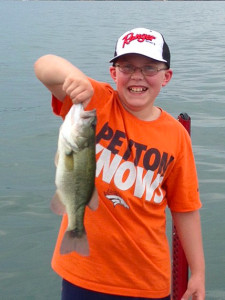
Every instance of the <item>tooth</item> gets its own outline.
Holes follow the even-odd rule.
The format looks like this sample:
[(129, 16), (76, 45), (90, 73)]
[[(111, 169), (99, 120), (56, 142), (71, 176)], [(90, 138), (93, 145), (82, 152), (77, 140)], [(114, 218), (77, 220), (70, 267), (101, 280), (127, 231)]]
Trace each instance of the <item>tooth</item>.
[(134, 92), (141, 92), (147, 90), (144, 88), (132, 88), (130, 89)]

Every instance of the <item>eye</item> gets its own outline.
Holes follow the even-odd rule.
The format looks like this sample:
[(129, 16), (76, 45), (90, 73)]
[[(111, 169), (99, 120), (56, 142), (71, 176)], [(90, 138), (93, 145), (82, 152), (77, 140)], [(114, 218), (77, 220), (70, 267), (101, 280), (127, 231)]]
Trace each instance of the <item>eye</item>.
[(132, 65), (128, 64), (122, 66), (124, 72), (130, 73), (131, 72), (135, 69), (134, 68)]
[(96, 120), (94, 120), (91, 124), (92, 129), (94, 129), (95, 131), (96, 125)]
[(143, 71), (148, 73), (155, 72), (156, 68), (153, 66), (145, 66), (141, 69), (143, 69)]

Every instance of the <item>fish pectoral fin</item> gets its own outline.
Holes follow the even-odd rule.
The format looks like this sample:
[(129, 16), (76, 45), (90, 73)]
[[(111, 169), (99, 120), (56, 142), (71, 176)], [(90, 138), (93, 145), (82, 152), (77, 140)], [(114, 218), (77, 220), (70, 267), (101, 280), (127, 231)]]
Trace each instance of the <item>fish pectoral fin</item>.
[(67, 156), (71, 156), (73, 152), (72, 148), (68, 146), (66, 146), (65, 149), (65, 153)]
[(58, 192), (57, 190), (51, 201), (50, 206), (51, 210), (56, 214), (58, 215), (62, 215), (66, 213), (66, 209), (63, 203), (61, 202), (60, 197)]
[(66, 231), (63, 238), (60, 249), (60, 253), (63, 254), (67, 254), (75, 251), (76, 252), (79, 254), (83, 256), (89, 256), (90, 252), (89, 250), (89, 246), (86, 233), (83, 234), (82, 237), (77, 237), (70, 231)]
[(98, 193), (96, 189), (96, 187), (93, 192), (92, 196), (88, 204), (87, 205), (90, 209), (94, 211), (97, 210), (99, 202), (98, 197)]
[(78, 148), (82, 148), (80, 149), (87, 147), (88, 147), (89, 143), (88, 139), (84, 137), (80, 136), (78, 138), (77, 136), (76, 142), (78, 146)]

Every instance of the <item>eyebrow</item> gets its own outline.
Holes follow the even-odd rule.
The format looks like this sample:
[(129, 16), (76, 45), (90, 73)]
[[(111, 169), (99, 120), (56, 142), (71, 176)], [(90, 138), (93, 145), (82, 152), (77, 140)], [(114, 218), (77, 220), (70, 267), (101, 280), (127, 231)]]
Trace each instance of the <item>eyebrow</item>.
[[(141, 65), (144, 66), (146, 66), (151, 65), (156, 66), (161, 62), (154, 62), (156, 61), (152, 62), (154, 61), (148, 61), (150, 62), (145, 62)], [(121, 61), (117, 63), (128, 64), (135, 66), (132, 62), (125, 60), (121, 60)]]
[[(161, 62), (148, 58), (145, 60), (147, 61), (142, 64), (148, 65), (152, 64), (156, 65), (160, 63), (161, 63)], [(118, 62), (120, 61), (121, 62), (132, 64), (134, 63), (130, 62), (129, 58), (124, 58), (126, 57), (118, 59), (117, 63)]]

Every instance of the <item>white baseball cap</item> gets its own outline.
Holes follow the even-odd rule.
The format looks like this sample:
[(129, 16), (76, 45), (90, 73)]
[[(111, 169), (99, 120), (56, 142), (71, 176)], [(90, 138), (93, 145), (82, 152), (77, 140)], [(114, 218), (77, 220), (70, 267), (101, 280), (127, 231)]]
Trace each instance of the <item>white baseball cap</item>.
[(158, 32), (149, 29), (143, 28), (136, 28), (131, 30), (124, 33), (118, 40), (116, 44), (114, 56), (110, 61), (110, 63), (114, 62), (120, 57), (127, 54), (139, 54), (143, 55), (160, 62), (165, 62), (170, 69), (170, 53), (169, 48), (165, 41), (163, 35)]

